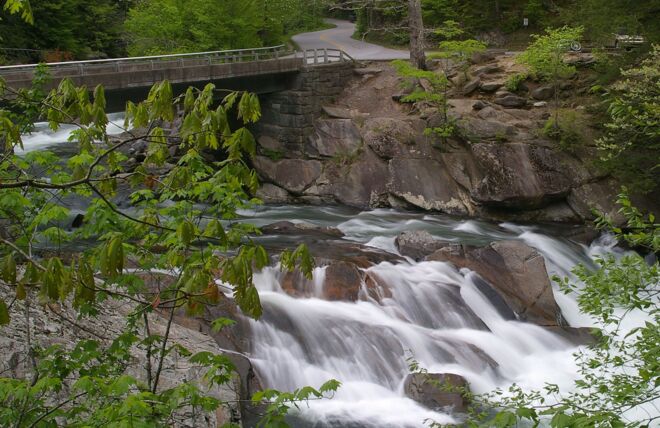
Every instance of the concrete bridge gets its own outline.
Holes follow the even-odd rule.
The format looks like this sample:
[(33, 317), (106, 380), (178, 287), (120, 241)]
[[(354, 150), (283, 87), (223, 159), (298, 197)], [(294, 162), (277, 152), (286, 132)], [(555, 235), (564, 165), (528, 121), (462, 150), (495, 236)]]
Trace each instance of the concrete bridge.
[[(66, 62), (47, 64), (52, 79), (48, 85), (49, 89), (55, 87), (65, 78), (69, 78), (78, 86), (86, 86), (91, 89), (101, 83), (106, 90), (107, 112), (123, 112), (127, 100), (138, 101), (145, 99), (152, 85), (167, 78), (172, 84), (175, 95), (182, 93), (190, 86), (201, 87), (212, 81), (219, 88), (226, 90), (246, 90), (259, 94), (263, 116), (257, 127), (258, 134), (280, 140), (292, 151), (300, 151), (308, 135), (312, 132), (314, 120), (320, 115), (324, 105), (331, 104), (343, 90), (351, 75), (354, 64), (353, 59), (342, 50), (330, 48), (310, 49), (294, 52), (286, 50), (285, 45), (263, 48), (100, 60)], [(0, 75), (12, 89), (30, 88), (37, 64), (0, 67)]]
[[(350, 57), (339, 49), (311, 49), (299, 52), (287, 51), (285, 45), (271, 47), (155, 56), (52, 63), (46, 64), (51, 78), (48, 89), (55, 87), (65, 78), (71, 79), (75, 85), (93, 88), (100, 83), (108, 91), (123, 91), (131, 89), (148, 88), (159, 81), (168, 80), (175, 86), (186, 86), (243, 79), (249, 79), (251, 87), (231, 88), (226, 89), (248, 89), (254, 92), (270, 92), (282, 88), (279, 75), (300, 72), (303, 68), (339, 62), (339, 63), (353, 61)], [(29, 88), (34, 77), (37, 64), (0, 66), (0, 75), (6, 82), (9, 87), (16, 89)], [(266, 75), (268, 79), (258, 79)]]

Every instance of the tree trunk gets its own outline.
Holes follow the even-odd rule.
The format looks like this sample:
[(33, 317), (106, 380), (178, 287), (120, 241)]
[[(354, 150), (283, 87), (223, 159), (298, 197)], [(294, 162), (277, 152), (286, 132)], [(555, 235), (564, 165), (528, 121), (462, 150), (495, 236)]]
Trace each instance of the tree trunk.
[(410, 51), (412, 64), (418, 68), (424, 70), (426, 69), (426, 59), (424, 50), (425, 40), (424, 28), (422, 15), (421, 0), (408, 0), (409, 10)]

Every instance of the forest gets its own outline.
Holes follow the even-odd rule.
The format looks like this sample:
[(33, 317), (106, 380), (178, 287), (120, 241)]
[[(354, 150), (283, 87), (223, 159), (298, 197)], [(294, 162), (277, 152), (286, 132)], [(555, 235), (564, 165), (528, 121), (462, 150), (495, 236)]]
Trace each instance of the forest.
[[(404, 428), (654, 428), (660, 421), (660, 226), (656, 214), (660, 209), (660, 2), (641, 0), (0, 0), (0, 427)], [(292, 54), (228, 59), (211, 51), (279, 45), (315, 52), (315, 57)], [(216, 73), (162, 81), (164, 71), (188, 68)], [(126, 57), (201, 52), (189, 62)], [(58, 61), (106, 59), (95, 72)], [(93, 80), (119, 76), (117, 88)], [(243, 77), (231, 73), (245, 64)]]
[[(408, 36), (402, 25), (407, 13), (405, 2), (380, 0), (374, 2), (317, 0), (216, 0), (209, 1), (157, 0), (102, 0), (91, 2), (80, 0), (56, 0), (45, 2), (35, 2), (31, 6), (38, 26), (30, 25), (14, 15), (5, 17), (0, 23), (1, 44), (0, 59), (9, 62), (30, 62), (101, 58), (271, 46), (285, 43), (291, 35), (325, 27), (321, 17), (328, 15), (357, 19), (357, 36), (398, 44), (407, 44)], [(651, 0), (635, 1), (612, 0), (558, 1), (534, 0), (523, 1), (501, 0), (422, 0), (424, 24), (429, 29), (436, 28), (449, 19), (459, 23), (467, 35), (488, 37), (487, 32), (511, 36), (513, 40), (525, 40), (531, 31), (566, 25), (584, 25), (586, 30), (585, 37), (594, 42), (601, 42), (620, 31), (645, 34), (651, 41), (659, 39), (660, 27), (657, 17), (660, 12), (657, 2)], [(523, 27), (523, 18), (528, 18), (529, 27)]]

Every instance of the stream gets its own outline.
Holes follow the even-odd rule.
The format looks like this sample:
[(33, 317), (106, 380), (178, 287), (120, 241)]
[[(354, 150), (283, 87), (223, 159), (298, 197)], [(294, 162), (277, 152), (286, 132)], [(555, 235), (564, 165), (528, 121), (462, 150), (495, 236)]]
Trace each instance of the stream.
[[(440, 262), (416, 262), (409, 261), (396, 264), (385, 262), (367, 269), (388, 284), (393, 295), (378, 302), (372, 299), (354, 303), (330, 301), (314, 298), (292, 298), (280, 286), (281, 273), (275, 268), (266, 269), (255, 277), (264, 309), (263, 320), (250, 322), (253, 333), (251, 358), (267, 387), (288, 391), (307, 385), (318, 387), (329, 379), (341, 380), (342, 386), (331, 400), (313, 401), (301, 407), (302, 426), (417, 427), (430, 420), (443, 424), (456, 422), (450, 415), (431, 411), (404, 397), (403, 382), (409, 371), (406, 357), (412, 357), (431, 373), (455, 373), (467, 379), (473, 392), (484, 393), (515, 383), (526, 389), (542, 388), (547, 381), (569, 390), (577, 372), (573, 356), (576, 346), (555, 334), (535, 325), (504, 319), (493, 304), (473, 283), (474, 273)], [(543, 253), (550, 274), (568, 275), (575, 264), (589, 263), (596, 255), (614, 251), (614, 242), (606, 235), (587, 247), (559, 236), (554, 228), (456, 219), (447, 216), (380, 210), (360, 212), (334, 207), (297, 207), (283, 206), (242, 213), (255, 224), (267, 224), (284, 219), (336, 227), (346, 234), (344, 238), (398, 254), (394, 242), (395, 236), (405, 230), (426, 230), (439, 239), (479, 245), (506, 239), (521, 240)], [(579, 313), (574, 297), (555, 290), (555, 297), (571, 326), (592, 326), (591, 322)], [(316, 268), (314, 284), (319, 290), (323, 282), (324, 268)]]
[[(505, 319), (490, 300), (474, 284), (474, 272), (459, 270), (444, 262), (415, 262), (409, 259), (396, 263), (384, 262), (366, 269), (387, 283), (392, 294), (377, 301), (370, 297), (357, 302), (328, 301), (317, 297), (295, 298), (284, 292), (281, 286), (282, 274), (277, 267), (267, 268), (254, 276), (264, 309), (261, 321), (250, 321), (251, 333), (249, 355), (265, 387), (288, 391), (308, 385), (318, 387), (332, 378), (343, 384), (330, 400), (313, 400), (301, 405), (291, 424), (302, 427), (419, 427), (430, 421), (445, 424), (456, 422), (450, 414), (430, 410), (404, 396), (403, 383), (409, 371), (407, 358), (411, 357), (431, 373), (453, 373), (465, 377), (474, 393), (484, 393), (516, 383), (524, 388), (542, 388), (547, 381), (569, 390), (578, 372), (572, 354), (578, 349), (571, 342), (538, 326)], [(241, 212), (242, 220), (261, 226), (284, 220), (337, 228), (345, 234), (343, 239), (399, 255), (393, 240), (402, 231), (425, 230), (438, 239), (482, 246), (497, 240), (521, 240), (544, 255), (549, 274), (568, 275), (576, 263), (591, 263), (596, 255), (617, 251), (611, 238), (603, 236), (588, 246), (569, 240), (569, 227), (496, 223), (438, 215), (382, 209), (364, 212), (346, 207), (288, 206), (266, 206)], [(25, 152), (49, 148), (66, 140), (71, 130), (64, 127), (55, 134), (39, 123), (35, 132), (25, 138)], [(592, 326), (591, 322), (579, 313), (575, 298), (554, 290), (555, 298), (568, 322), (574, 327)], [(268, 235), (259, 239), (274, 244), (290, 245), (291, 236)], [(316, 267), (313, 285), (320, 295), (325, 267)], [(121, 115), (113, 115), (111, 119), (121, 121)]]

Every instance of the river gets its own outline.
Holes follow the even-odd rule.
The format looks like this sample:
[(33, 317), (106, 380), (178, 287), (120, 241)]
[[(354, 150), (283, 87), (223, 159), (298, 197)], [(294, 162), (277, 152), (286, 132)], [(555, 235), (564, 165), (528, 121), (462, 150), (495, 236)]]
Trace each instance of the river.
[[(578, 348), (566, 339), (535, 325), (505, 319), (489, 299), (474, 284), (474, 273), (440, 262), (415, 262), (410, 259), (395, 263), (385, 262), (366, 269), (387, 283), (392, 295), (377, 301), (371, 298), (356, 302), (327, 301), (317, 297), (295, 298), (285, 293), (280, 285), (282, 274), (277, 267), (267, 268), (254, 276), (265, 311), (261, 321), (250, 321), (251, 333), (249, 355), (265, 387), (289, 391), (307, 385), (318, 387), (327, 380), (335, 379), (343, 383), (332, 399), (311, 401), (300, 406), (293, 424), (303, 427), (419, 427), (431, 420), (441, 424), (456, 422), (450, 414), (428, 410), (404, 395), (403, 382), (409, 371), (407, 358), (413, 358), (431, 373), (455, 373), (467, 379), (473, 392), (483, 393), (515, 383), (527, 389), (542, 388), (547, 381), (569, 390), (578, 372), (572, 355)], [(590, 263), (596, 255), (617, 251), (611, 238), (603, 236), (588, 246), (571, 241), (565, 227), (495, 223), (414, 212), (388, 210), (360, 211), (344, 207), (267, 206), (242, 212), (242, 220), (264, 225), (283, 220), (337, 228), (345, 234), (343, 240), (356, 242), (398, 255), (394, 240), (399, 232), (424, 229), (439, 239), (475, 245), (484, 245), (497, 240), (521, 240), (543, 253), (549, 274), (568, 275), (576, 263)], [(54, 134), (39, 123), (35, 132), (24, 140), (26, 152), (48, 148), (67, 139), (70, 129), (64, 128)], [(591, 321), (580, 314), (574, 298), (554, 289), (555, 298), (568, 322), (574, 327), (591, 326)], [(315, 268), (313, 285), (318, 291), (323, 283), (325, 267)], [(287, 237), (273, 235), (260, 239), (283, 243)]]

